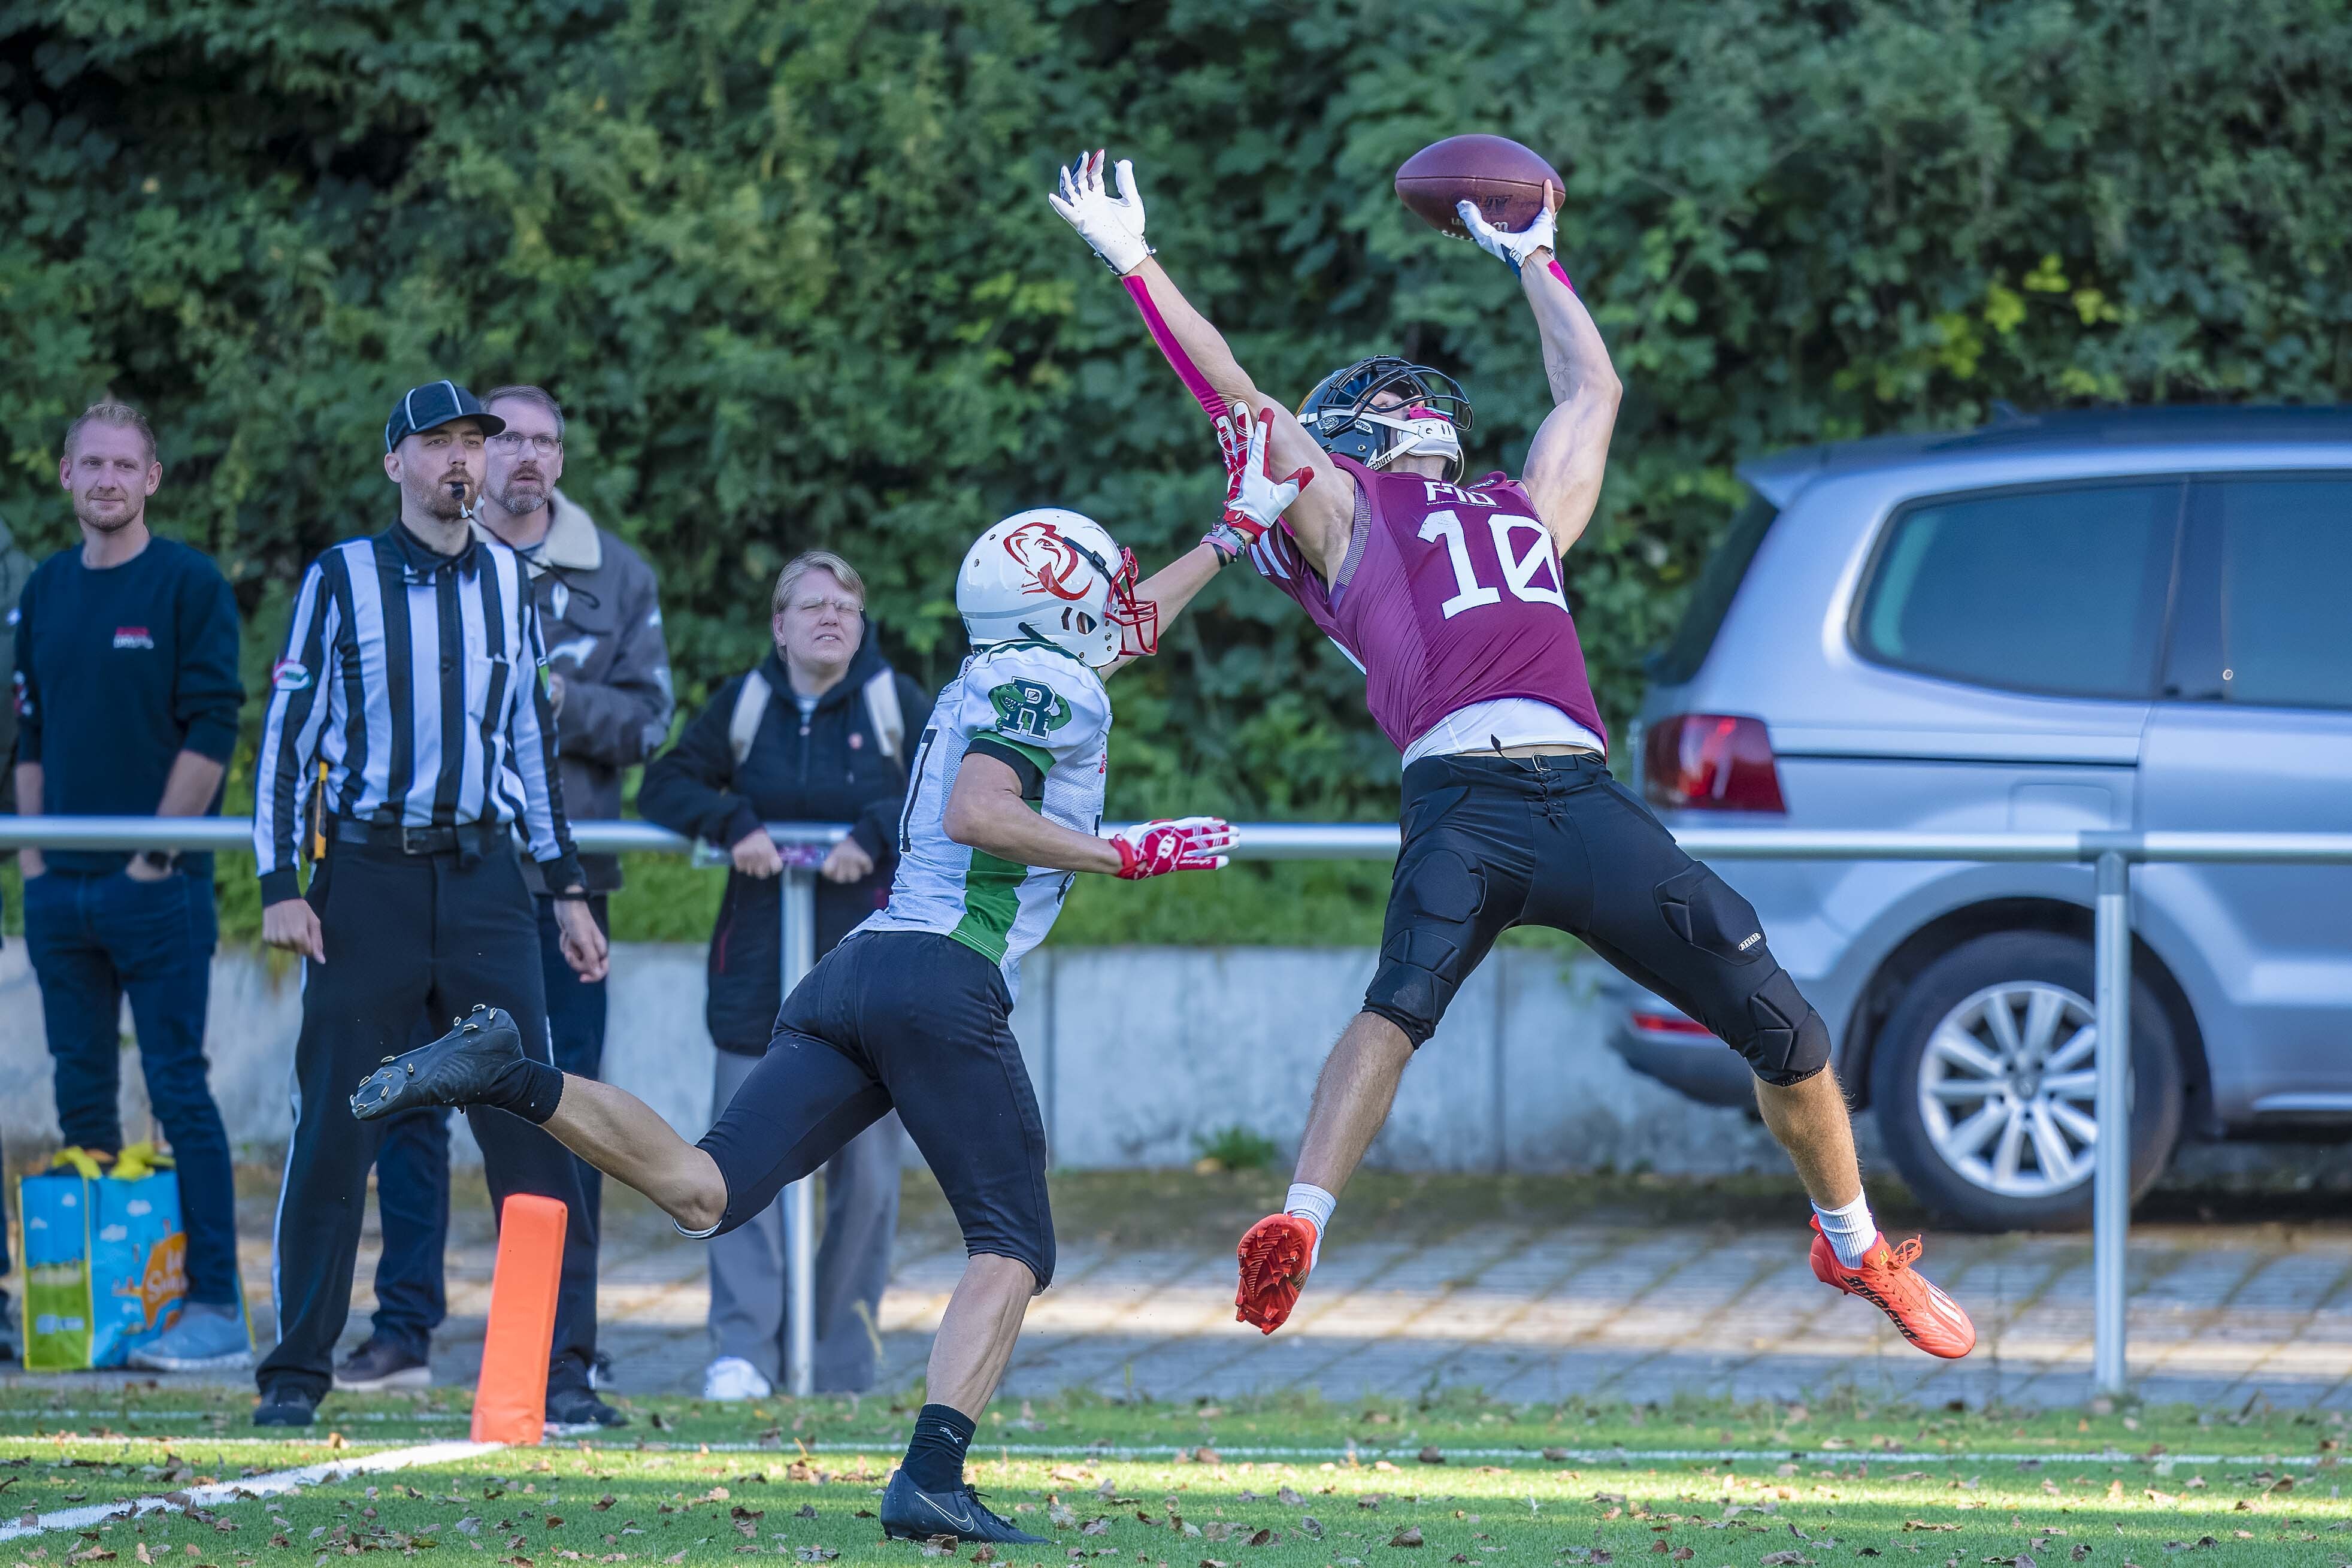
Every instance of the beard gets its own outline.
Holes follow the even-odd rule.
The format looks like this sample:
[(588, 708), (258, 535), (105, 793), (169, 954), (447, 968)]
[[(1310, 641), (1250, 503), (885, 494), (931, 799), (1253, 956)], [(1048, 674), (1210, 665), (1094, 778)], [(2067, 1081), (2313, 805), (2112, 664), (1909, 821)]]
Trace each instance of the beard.
[[(431, 482), (417, 499), (425, 513), (438, 521), (451, 522), (462, 521), (471, 499), (471, 483), (461, 474), (451, 474)], [(452, 482), (464, 482), (464, 493), (452, 493)]]
[(138, 507), (129, 497), (102, 499), (77, 496), (74, 500), (74, 509), (78, 521), (83, 525), (103, 533), (111, 533), (126, 527), (141, 514)]
[(503, 510), (516, 517), (535, 511), (549, 503), (551, 488), (541, 475), (530, 475), (510, 478), (504, 488), (492, 492), (491, 498)]

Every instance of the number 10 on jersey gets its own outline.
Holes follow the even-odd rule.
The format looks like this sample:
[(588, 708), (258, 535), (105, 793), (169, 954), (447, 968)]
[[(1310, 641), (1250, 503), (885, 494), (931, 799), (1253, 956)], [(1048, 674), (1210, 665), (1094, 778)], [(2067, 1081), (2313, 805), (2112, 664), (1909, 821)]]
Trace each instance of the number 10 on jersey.
[[(1484, 517), (1506, 586), (1517, 600), (1568, 610), (1559, 579), (1559, 560), (1549, 531), (1535, 519), (1496, 512)], [(1421, 540), (1444, 542), (1455, 580), (1456, 592), (1439, 605), (1443, 617), (1449, 620), (1465, 611), (1501, 603), (1502, 588), (1480, 583), (1461, 516), (1454, 510), (1430, 512), (1418, 531)]]

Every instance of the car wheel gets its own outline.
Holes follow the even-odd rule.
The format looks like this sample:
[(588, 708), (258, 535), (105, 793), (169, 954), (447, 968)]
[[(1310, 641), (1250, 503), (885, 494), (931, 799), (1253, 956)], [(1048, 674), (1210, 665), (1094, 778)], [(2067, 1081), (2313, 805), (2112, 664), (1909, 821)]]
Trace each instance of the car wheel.
[[(2083, 1227), (2091, 1218), (2095, 1111), (2094, 953), (2090, 942), (2056, 933), (2011, 931), (1975, 938), (1937, 959), (1912, 982), (1881, 1035), (1872, 1063), (1872, 1100), (1888, 1153), (1916, 1195), (1944, 1224), (1976, 1231)], [(2135, 979), (2131, 1005), (2133, 1074), (2131, 1187), (2135, 1200), (2160, 1175), (2179, 1138), (2184, 1092), (2169, 1021), (2147, 984)]]

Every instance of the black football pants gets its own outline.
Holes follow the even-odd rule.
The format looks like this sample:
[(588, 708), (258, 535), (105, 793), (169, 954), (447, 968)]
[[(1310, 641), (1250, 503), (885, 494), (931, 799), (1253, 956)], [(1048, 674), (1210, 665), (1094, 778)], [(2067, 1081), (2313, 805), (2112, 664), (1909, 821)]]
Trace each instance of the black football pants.
[[(306, 894), (320, 917), (327, 963), (305, 962), (302, 1024), (294, 1058), (294, 1126), (276, 1227), (272, 1274), (279, 1342), (256, 1372), (260, 1388), (288, 1382), (320, 1398), (331, 1387), (331, 1356), (348, 1318), (366, 1186), (384, 1124), (355, 1120), (348, 1097), (383, 1058), (408, 1049), (420, 1011), (436, 1021), (463, 1016), (479, 1003), (504, 1008), (516, 1019), (526, 1052), (548, 1061), (550, 1050), (537, 919), (513, 848), (424, 855), (334, 841)], [(570, 1210), (549, 1377), (551, 1390), (585, 1386), (595, 1339), (596, 1228), (583, 1206), (577, 1161), (548, 1133), (504, 1110), (474, 1107), (466, 1113), (482, 1150), (494, 1206), (516, 1192), (557, 1197)]]
[(1830, 1043), (1824, 1025), (1770, 952), (1754, 908), (1709, 868), (1688, 856), (1642, 803), (1612, 778), (1599, 757), (1574, 754), (1508, 759), (1489, 754), (1426, 757), (1405, 770), (1402, 837), (1380, 962), (1364, 1008), (1395, 1022), (1416, 1047), (1428, 1040), (1454, 994), (1504, 930), (1519, 923), (1547, 926), (1572, 934), (1624, 974), (1683, 1010), (1746, 1058), (1758, 1079), (1780, 1087), (1804, 1081), (1828, 1066)]

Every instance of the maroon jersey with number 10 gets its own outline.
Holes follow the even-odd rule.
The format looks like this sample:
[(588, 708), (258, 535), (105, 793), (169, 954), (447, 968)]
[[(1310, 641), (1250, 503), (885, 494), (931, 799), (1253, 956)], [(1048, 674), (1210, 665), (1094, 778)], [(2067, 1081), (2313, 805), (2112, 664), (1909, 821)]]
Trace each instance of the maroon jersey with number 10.
[(1377, 471), (1334, 454), (1359, 486), (1349, 552), (1328, 585), (1307, 563), (1285, 526), (1268, 529), (1250, 554), (1259, 572), (1291, 598), (1366, 672), (1368, 704), (1376, 721), (1401, 752), (1450, 713), (1486, 700), (1521, 697), (1550, 704), (1604, 739), (1551, 538), (1520, 485), (1498, 471), (1465, 489), (1411, 474)]

